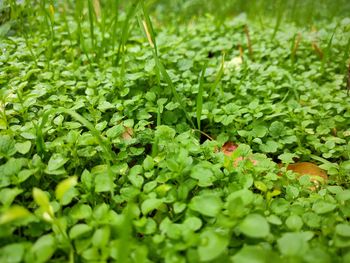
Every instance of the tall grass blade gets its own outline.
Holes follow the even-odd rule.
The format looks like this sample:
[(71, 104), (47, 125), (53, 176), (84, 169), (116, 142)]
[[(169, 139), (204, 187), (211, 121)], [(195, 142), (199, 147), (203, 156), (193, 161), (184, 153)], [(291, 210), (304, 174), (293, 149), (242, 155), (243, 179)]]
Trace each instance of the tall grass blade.
[(91, 48), (95, 51), (95, 41), (94, 24), (94, 13), (95, 15), (94, 7), (92, 1), (93, 0), (88, 0), (88, 6), (89, 20), (90, 30), (91, 44)]
[(350, 37), (349, 37), (344, 51), (344, 55), (342, 61), (344, 66), (343, 71), (347, 71), (346, 70), (348, 66), (348, 60), (350, 56)]
[(334, 36), (338, 27), (338, 23), (335, 27), (329, 40), (326, 48), (324, 54), (321, 65), (321, 70), (322, 74), (324, 73), (325, 69), (326, 62), (327, 62), (331, 55), (331, 50)]
[(196, 112), (197, 124), (198, 130), (201, 130), (201, 120), (203, 104), (203, 97), (204, 87), (203, 89), (204, 83), (204, 79), (205, 73), (207, 66), (208, 63), (204, 63), (206, 64), (204, 65), (199, 79), (199, 84), (197, 97), (196, 104)]
[(220, 66), (219, 70), (215, 78), (215, 81), (211, 84), (210, 93), (210, 97), (212, 96), (219, 83), (221, 80), (224, 73), (224, 65), (225, 57), (225, 53), (223, 53)]
[(126, 18), (123, 24), (122, 28), (121, 39), (119, 43), (118, 49), (115, 61), (114, 66), (118, 66), (120, 60), (121, 54), (122, 53), (124, 53), (125, 49), (125, 45), (127, 41), (129, 33), (129, 28), (131, 23), (131, 19), (135, 16), (139, 6), (140, 0), (134, 0), (131, 5), (127, 13)]
[(142, 28), (147, 38), (150, 45), (153, 49), (153, 53), (156, 64), (156, 66), (160, 73), (166, 81), (172, 92), (172, 94), (175, 99), (179, 104), (185, 115), (185, 116), (192, 126), (195, 127), (195, 126), (189, 114), (186, 109), (184, 104), (173, 83), (170, 77), (165, 68), (161, 62), (158, 55), (157, 47), (155, 38), (153, 28), (151, 25), (151, 21), (148, 13), (146, 7), (142, 4), (142, 9), (145, 20), (142, 21)]
[(283, 0), (280, 0), (279, 3), (277, 11), (278, 12), (277, 15), (276, 21), (273, 33), (271, 37), (271, 39), (272, 41), (275, 37), (280, 27), (284, 13), (284, 9), (283, 6), (284, 8)]

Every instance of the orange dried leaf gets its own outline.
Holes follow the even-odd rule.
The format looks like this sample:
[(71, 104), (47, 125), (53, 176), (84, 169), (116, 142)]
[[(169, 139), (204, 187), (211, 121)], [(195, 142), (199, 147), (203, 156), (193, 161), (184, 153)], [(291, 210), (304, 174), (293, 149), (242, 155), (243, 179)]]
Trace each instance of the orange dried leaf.
[(227, 142), (222, 146), (221, 151), (227, 156), (231, 156), (234, 151), (238, 148), (238, 145), (232, 142), (228, 142), (230, 141)]
[[(319, 181), (320, 178), (321, 180), (321, 181), (326, 182), (328, 179), (328, 177), (325, 171), (320, 168), (315, 164), (308, 162), (301, 162), (299, 163), (289, 164), (287, 168), (287, 170), (290, 170), (301, 175), (310, 175), (311, 177), (310, 181)], [(319, 178), (315, 178), (315, 177), (319, 177)]]
[(132, 139), (133, 135), (133, 129), (129, 127), (124, 127), (125, 129), (123, 135), (122, 133), (122, 137), (124, 140), (128, 140)]

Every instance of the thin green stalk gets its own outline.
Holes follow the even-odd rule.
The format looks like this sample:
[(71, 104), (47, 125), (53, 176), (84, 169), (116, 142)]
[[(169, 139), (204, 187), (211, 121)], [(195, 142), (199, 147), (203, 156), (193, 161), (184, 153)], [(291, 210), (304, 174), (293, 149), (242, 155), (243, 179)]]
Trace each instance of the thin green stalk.
[(37, 57), (34, 52), (31, 44), (29, 40), (29, 37), (25, 28), (25, 24), (23, 20), (23, 18), (21, 15), (21, 19), (23, 27), (24, 27), (23, 34), (25, 41), (27, 47), (31, 55), (35, 65), (37, 66), (35, 67), (38, 67), (37, 58)]
[(338, 27), (338, 23), (335, 27), (329, 40), (326, 48), (324, 54), (321, 64), (321, 73), (323, 74), (325, 70), (325, 66), (331, 56), (331, 50), (334, 36)]
[(197, 96), (196, 105), (196, 110), (197, 124), (198, 130), (201, 130), (201, 120), (203, 104), (203, 97), (204, 87), (203, 89), (204, 83), (204, 77), (208, 62), (207, 61), (203, 67), (199, 80), (198, 92)]
[(292, 40), (291, 53), (291, 61), (292, 69), (294, 69), (294, 67), (296, 55), (297, 49), (298, 51), (299, 44), (301, 40), (301, 35), (302, 34), (298, 33), (294, 35)]
[(83, 8), (84, 4), (83, 0), (78, 0), (76, 1), (75, 10), (75, 20), (77, 24), (77, 37), (78, 43), (81, 47), (81, 49), (85, 55), (91, 67), (92, 60), (91, 62), (91, 60), (86, 47), (84, 37), (82, 30), (81, 21), (81, 16), (83, 13)]
[(281, 24), (284, 12), (283, 5), (283, 0), (280, 0), (279, 3), (277, 11), (278, 12), (277, 15), (276, 21), (273, 33), (271, 37), (271, 39), (272, 41), (275, 37)]
[(348, 67), (348, 63), (347, 62), (349, 58), (350, 54), (350, 38), (349, 36), (347, 43), (347, 44), (344, 50), (344, 55), (342, 61), (344, 66), (343, 67), (343, 72), (347, 72), (346, 71)]
[(194, 127), (195, 126), (185, 107), (185, 106), (172, 81), (164, 66), (161, 62), (159, 58), (158, 53), (155, 36), (152, 25), (149, 15), (145, 6), (142, 1), (142, 11), (145, 19), (142, 23), (142, 28), (147, 38), (150, 45), (153, 49), (153, 53), (156, 64), (156, 66), (170, 88), (175, 99), (179, 104), (185, 115), (190, 124)]
[(46, 8), (46, 0), (41, 0), (41, 5), (40, 3), (41, 10), (43, 14), (44, 20), (48, 31), (50, 35), (49, 47), (46, 54), (47, 54), (47, 58), (46, 56), (47, 61), (47, 65), (48, 67), (50, 66), (50, 62), (53, 54), (54, 32), (54, 24), (53, 15), (54, 9), (53, 11), (53, 6), (50, 2), (49, 6), (50, 10), (49, 12)]
[(111, 45), (113, 46), (113, 50), (117, 49), (116, 48), (116, 43), (117, 45), (116, 38), (116, 34), (118, 25), (119, 17), (118, 13), (119, 14), (118, 10), (119, 6), (119, 0), (114, 0), (116, 1), (112, 1), (112, 6), (111, 4), (112, 10), (112, 16), (113, 14), (112, 24), (111, 29), (112, 27)]
[(90, 33), (91, 43), (91, 47), (95, 52), (96, 50), (95, 45), (95, 41), (94, 24), (94, 10), (92, 0), (88, 0), (88, 9), (89, 17)]
[(225, 53), (223, 53), (220, 66), (219, 70), (215, 78), (214, 84), (213, 82), (211, 85), (210, 92), (210, 96), (209, 96), (210, 98), (213, 94), (217, 86), (221, 80), (224, 73), (224, 65), (225, 57)]
[(117, 67), (119, 63), (121, 55), (125, 52), (125, 45), (127, 41), (129, 33), (129, 28), (131, 23), (131, 19), (136, 15), (136, 11), (138, 10), (138, 7), (140, 0), (134, 0), (129, 9), (127, 13), (127, 15), (122, 27), (121, 39), (119, 43), (118, 49), (116, 57), (114, 64), (115, 67)]

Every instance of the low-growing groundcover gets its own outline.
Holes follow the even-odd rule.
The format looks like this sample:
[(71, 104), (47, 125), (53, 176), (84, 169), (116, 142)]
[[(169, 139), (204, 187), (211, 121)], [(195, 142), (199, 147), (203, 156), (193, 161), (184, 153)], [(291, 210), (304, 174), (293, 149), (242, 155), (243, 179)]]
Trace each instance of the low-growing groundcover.
[[(134, 1), (112, 17), (113, 1), (89, 1), (56, 4), (43, 1), (37, 5), (18, 6), (11, 0), (12, 18), (1, 25), (0, 60), (0, 203), (0, 262), (288, 262), (350, 262), (350, 108), (350, 101), (346, 89), (346, 77), (349, 55), (350, 19), (339, 19), (329, 23), (320, 23), (312, 27), (298, 27), (290, 23), (277, 24), (275, 20), (249, 21), (243, 14), (218, 23), (214, 17), (207, 16), (179, 24), (163, 23), (148, 15), (147, 6), (141, 1)], [(329, 180), (315, 189), (307, 176), (300, 176), (284, 168), (295, 161), (315, 162), (328, 173)], [(230, 157), (218, 149), (229, 140), (240, 145)], [(237, 163), (233, 160), (240, 156), (246, 157)]]

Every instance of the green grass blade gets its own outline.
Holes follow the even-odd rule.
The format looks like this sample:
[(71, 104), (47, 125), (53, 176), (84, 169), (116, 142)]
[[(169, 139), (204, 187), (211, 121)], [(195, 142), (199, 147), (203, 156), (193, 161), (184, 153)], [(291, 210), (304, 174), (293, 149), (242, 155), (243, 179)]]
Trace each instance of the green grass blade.
[(156, 65), (160, 71), (161, 74), (171, 89), (173, 95), (176, 101), (179, 103), (180, 107), (183, 111), (184, 112), (187, 119), (194, 128), (194, 124), (185, 107), (183, 102), (180, 97), (180, 96), (176, 90), (176, 89), (170, 77), (165, 69), (163, 65), (160, 61), (158, 57), (155, 54), (156, 60)]
[(103, 157), (108, 164), (115, 158), (115, 154), (112, 150), (110, 146), (104, 139), (101, 135), (99, 131), (94, 127), (92, 123), (87, 120), (82, 116), (73, 110), (62, 108), (61, 107), (56, 109), (51, 109), (45, 112), (42, 118), (40, 125), (37, 125), (36, 130), (37, 136), (36, 141), (37, 151), (40, 156), (44, 156), (43, 155), (45, 151), (45, 146), (43, 134), (43, 130), (45, 125), (48, 121), (49, 116), (53, 114), (64, 113), (69, 115), (89, 129), (91, 133), (97, 140), (102, 150)]
[(127, 41), (129, 33), (129, 29), (131, 25), (131, 19), (135, 16), (138, 9), (139, 4), (140, 0), (135, 0), (131, 5), (127, 13), (127, 15), (122, 27), (121, 39), (119, 43), (118, 49), (115, 61), (114, 66), (118, 66), (120, 60), (121, 54), (122, 53), (124, 53), (125, 45)]
[(216, 88), (221, 80), (223, 75), (224, 75), (224, 65), (225, 57), (225, 53), (223, 53), (221, 62), (219, 70), (215, 78), (215, 79), (214, 83), (211, 84), (210, 93), (210, 97), (212, 96)]
[(327, 62), (331, 55), (331, 49), (333, 41), (334, 36), (338, 27), (338, 23), (335, 27), (329, 40), (326, 48), (324, 54), (321, 64), (321, 70), (322, 74), (324, 73), (325, 69), (326, 62)]
[(208, 62), (204, 64), (199, 80), (198, 95), (197, 93), (196, 108), (197, 126), (200, 131), (201, 129), (201, 119), (203, 103), (203, 95), (204, 87), (203, 89), (204, 83), (204, 77)]
[(149, 43), (153, 49), (153, 53), (157, 68), (170, 88), (172, 92), (173, 97), (175, 98), (176, 102), (178, 102), (185, 115), (185, 116), (189, 122), (194, 128), (195, 126), (189, 114), (186, 109), (185, 105), (175, 87), (171, 79), (164, 66), (161, 62), (159, 58), (157, 48), (155, 36), (151, 21), (148, 13), (146, 8), (144, 4), (142, 4), (142, 11), (145, 18), (145, 20), (141, 22), (142, 26), (140, 25), (145, 34), (147, 38)]
[(95, 52), (95, 41), (94, 24), (94, 10), (92, 0), (88, 0), (88, 4), (89, 22), (90, 28), (91, 46), (92, 48)]

